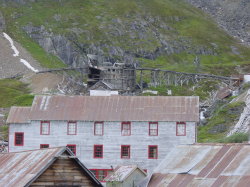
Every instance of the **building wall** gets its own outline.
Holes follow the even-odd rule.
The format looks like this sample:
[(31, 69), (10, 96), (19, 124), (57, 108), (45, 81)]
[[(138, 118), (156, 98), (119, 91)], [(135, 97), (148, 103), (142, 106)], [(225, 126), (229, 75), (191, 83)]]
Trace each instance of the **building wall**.
[(80, 166), (73, 160), (69, 158), (58, 158), (48, 169), (31, 184), (32, 187), (41, 186), (45, 186), (43, 187), (50, 186), (78, 186), (91, 187), (95, 187), (96, 185), (90, 179)]
[[(194, 122), (186, 122), (186, 136), (176, 136), (176, 122), (158, 122), (158, 136), (149, 136), (148, 133), (149, 127), (148, 122), (131, 122), (131, 136), (121, 136), (121, 122), (104, 122), (104, 132), (103, 136), (94, 136), (94, 122), (77, 122), (77, 135), (67, 135), (67, 121), (50, 121), (50, 135), (40, 135), (40, 121), (32, 121), (31, 124), (11, 124), (9, 131), (9, 142), (10, 152), (35, 149), (39, 149), (41, 144), (49, 144), (50, 147), (64, 146), (68, 144), (77, 144), (76, 153), (79, 158), (85, 165), (89, 169), (111, 169), (112, 165), (114, 169), (118, 165), (136, 164), (143, 169), (147, 169), (149, 173), (156, 166), (157, 166), (166, 155), (175, 145), (184, 144), (190, 144), (195, 143), (196, 136), (195, 132), (196, 126)], [(158, 159), (148, 159), (148, 145), (158, 145)], [(24, 132), (24, 146), (14, 146), (14, 136), (15, 132)], [(102, 144), (104, 152), (103, 158), (93, 158), (93, 150), (95, 144)], [(130, 155), (130, 159), (121, 159), (121, 145), (130, 145), (131, 152)]]
[(146, 177), (145, 174), (144, 174), (138, 169), (136, 169), (123, 183), (123, 187), (136, 187), (139, 182), (141, 181)]
[(118, 181), (108, 182), (106, 183), (106, 187), (136, 187), (139, 182), (143, 180), (146, 176), (146, 175), (142, 173), (139, 169), (137, 169), (131, 174), (130, 175), (130, 176), (123, 181), (119, 182)]

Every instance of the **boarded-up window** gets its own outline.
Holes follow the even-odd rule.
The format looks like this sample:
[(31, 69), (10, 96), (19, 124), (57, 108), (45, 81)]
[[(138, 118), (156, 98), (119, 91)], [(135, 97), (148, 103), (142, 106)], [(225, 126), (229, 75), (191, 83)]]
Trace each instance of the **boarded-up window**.
[(77, 123), (73, 121), (69, 121), (68, 124), (68, 130), (67, 134), (70, 135), (76, 135), (77, 133)]
[(158, 157), (158, 146), (156, 145), (149, 145), (148, 148), (148, 158), (151, 159), (157, 159)]
[(42, 149), (45, 148), (49, 148), (49, 144), (40, 144), (40, 148)]
[(75, 156), (76, 154), (76, 145), (74, 144), (68, 144), (67, 146), (74, 154)]
[(94, 135), (101, 136), (103, 135), (103, 122), (95, 122), (94, 125)]
[(111, 171), (112, 173), (112, 169), (90, 169), (90, 170), (95, 176), (99, 181), (104, 182), (105, 182), (104, 179)]
[(103, 158), (103, 145), (94, 145), (94, 158)]
[(15, 138), (14, 142), (15, 146), (23, 146), (24, 144), (24, 133), (22, 132), (16, 132), (15, 134)]
[(121, 145), (121, 158), (124, 159), (129, 159), (130, 157), (130, 145)]
[(149, 122), (149, 136), (158, 136), (158, 122)]
[(176, 125), (176, 135), (179, 136), (186, 136), (186, 123), (184, 122), (177, 122)]
[(48, 121), (41, 121), (40, 132), (41, 135), (49, 135), (50, 133), (50, 122)]
[(121, 131), (122, 136), (130, 136), (131, 134), (131, 123), (129, 122), (122, 122)]

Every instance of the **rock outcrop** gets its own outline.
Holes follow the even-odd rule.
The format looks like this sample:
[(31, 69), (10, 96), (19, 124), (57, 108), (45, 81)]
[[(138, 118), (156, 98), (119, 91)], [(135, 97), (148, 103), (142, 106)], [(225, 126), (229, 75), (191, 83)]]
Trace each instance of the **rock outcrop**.
[(238, 38), (243, 44), (250, 46), (250, 1), (248, 0), (236, 0), (238, 1), (232, 0), (186, 0), (186, 1), (208, 13), (214, 18), (219, 25), (231, 35), (234, 37)]
[(245, 101), (246, 105), (243, 112), (242, 113), (239, 120), (232, 130), (228, 133), (228, 136), (233, 135), (231, 134), (243, 132), (244, 133), (248, 133), (250, 128), (250, 88), (247, 93)]

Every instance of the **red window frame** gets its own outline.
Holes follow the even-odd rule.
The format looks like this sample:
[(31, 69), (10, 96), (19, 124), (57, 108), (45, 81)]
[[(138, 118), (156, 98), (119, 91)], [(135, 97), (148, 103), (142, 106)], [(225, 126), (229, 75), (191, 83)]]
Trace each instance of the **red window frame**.
[[(130, 145), (121, 145), (121, 159), (130, 159)], [(124, 148), (127, 148), (127, 155), (129, 156), (124, 156), (123, 153), (125, 153), (126, 149), (125, 151)]]
[[(149, 135), (150, 136), (158, 136), (158, 122), (149, 122), (149, 133), (148, 131)], [(156, 130), (155, 129), (151, 129), (151, 125), (153, 124), (156, 124), (157, 125), (156, 134), (154, 134), (152, 133)]]
[(76, 144), (67, 144), (67, 146), (74, 154), (75, 156), (76, 154)]
[[(50, 121), (41, 121), (40, 124), (40, 135), (50, 135)], [(42, 130), (43, 126), (42, 128), (43, 124), (46, 124), (44, 123), (48, 124), (48, 133), (43, 133)]]
[[(94, 145), (93, 158), (103, 158), (103, 145)], [(96, 149), (101, 148), (101, 150), (100, 151)], [(100, 156), (96, 156), (99, 154), (100, 154)]]
[[(24, 132), (15, 132), (14, 143), (15, 146), (24, 146)], [(16, 142), (19, 137), (16, 136), (20, 135), (19, 136), (21, 135), (21, 143), (20, 144), (16, 144), (18, 143)]]
[[(176, 122), (176, 136), (186, 136), (186, 122)], [(182, 134), (181, 135), (179, 131), (178, 130), (178, 129), (180, 125), (183, 126), (184, 126), (184, 133)]]
[[(149, 145), (148, 148), (148, 159), (158, 159), (158, 146), (156, 145)], [(156, 157), (152, 157), (151, 154), (152, 154), (151, 149), (152, 148), (156, 148)]]
[[(77, 135), (77, 122), (75, 121), (68, 121), (67, 128), (67, 135)], [(70, 133), (69, 128), (70, 123), (71, 124), (75, 124), (75, 132), (74, 133)]]
[(40, 144), (40, 149), (49, 148), (49, 144)]
[[(121, 127), (121, 135), (124, 136), (130, 136), (131, 134), (131, 122), (122, 122)], [(128, 129), (124, 129), (125, 125), (128, 125), (129, 128)], [(123, 133), (124, 130), (127, 130), (129, 132), (127, 133)]]
[[(103, 136), (104, 132), (104, 123), (102, 122), (95, 122), (94, 125), (94, 135), (97, 136)], [(96, 125), (98, 124), (102, 124), (102, 133), (101, 134), (97, 134), (96, 131)]]
[(114, 171), (111, 169), (89, 169), (95, 176), (100, 182), (107, 182), (99, 178), (100, 176), (99, 175), (99, 171), (104, 171), (104, 175), (103, 179), (107, 177), (109, 171)]

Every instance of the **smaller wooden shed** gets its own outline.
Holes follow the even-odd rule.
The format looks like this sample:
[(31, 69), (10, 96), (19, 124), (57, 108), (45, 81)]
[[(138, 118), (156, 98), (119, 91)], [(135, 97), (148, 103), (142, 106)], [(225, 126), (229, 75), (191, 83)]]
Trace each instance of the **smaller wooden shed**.
[(130, 165), (126, 166), (120, 166), (116, 167), (113, 173), (109, 175), (104, 179), (106, 182), (106, 187), (136, 187), (139, 182), (146, 178), (147, 174), (141, 169), (136, 165)]
[(35, 150), (18, 152), (8, 153), (0, 153), (0, 186), (16, 187), (31, 186), (71, 186), (98, 187), (102, 187), (102, 185), (95, 177), (79, 160), (68, 148), (64, 147), (58, 147), (56, 148), (43, 149)]

